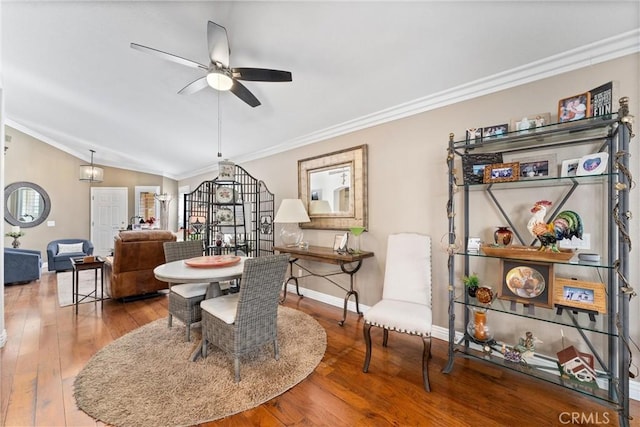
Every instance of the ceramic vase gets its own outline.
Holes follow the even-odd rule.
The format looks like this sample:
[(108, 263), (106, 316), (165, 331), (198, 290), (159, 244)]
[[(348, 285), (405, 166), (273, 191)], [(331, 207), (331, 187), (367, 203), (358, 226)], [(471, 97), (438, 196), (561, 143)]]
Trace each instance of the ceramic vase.
[(513, 232), (506, 226), (499, 226), (494, 233), (494, 239), (495, 243), (501, 246), (507, 246), (511, 244), (513, 236)]

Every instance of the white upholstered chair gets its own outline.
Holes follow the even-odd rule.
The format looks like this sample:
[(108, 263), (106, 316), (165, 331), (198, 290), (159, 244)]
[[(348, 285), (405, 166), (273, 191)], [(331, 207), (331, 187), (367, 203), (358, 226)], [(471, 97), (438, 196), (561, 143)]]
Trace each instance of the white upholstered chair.
[[(172, 320), (174, 316), (186, 324), (186, 341), (190, 341), (190, 330), (191, 324), (201, 321), (201, 315), (200, 302), (205, 299), (205, 296), (210, 283), (186, 283), (171, 285), (169, 290), (168, 327), (172, 327)], [(203, 244), (201, 240), (166, 242), (163, 244), (166, 263), (170, 262), (203, 256)]]
[(388, 241), (382, 299), (368, 310), (364, 315), (364, 323), (363, 330), (366, 346), (366, 354), (364, 363), (363, 372), (368, 372), (371, 356), (371, 326), (383, 327), (383, 346), (387, 348), (388, 334), (389, 330), (422, 337), (423, 343), (423, 355), (422, 360), (423, 382), (426, 391), (430, 391), (428, 372), (428, 361), (430, 357), (432, 321), (431, 293), (431, 240), (429, 236), (413, 233), (390, 234)]

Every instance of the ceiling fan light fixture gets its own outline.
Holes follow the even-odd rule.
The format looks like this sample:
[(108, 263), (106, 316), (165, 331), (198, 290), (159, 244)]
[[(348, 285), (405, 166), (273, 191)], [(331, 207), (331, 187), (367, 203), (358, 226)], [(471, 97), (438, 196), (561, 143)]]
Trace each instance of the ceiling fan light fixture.
[(211, 71), (206, 78), (208, 85), (217, 90), (226, 91), (230, 90), (233, 85), (233, 81), (232, 78), (222, 72), (218, 71)]

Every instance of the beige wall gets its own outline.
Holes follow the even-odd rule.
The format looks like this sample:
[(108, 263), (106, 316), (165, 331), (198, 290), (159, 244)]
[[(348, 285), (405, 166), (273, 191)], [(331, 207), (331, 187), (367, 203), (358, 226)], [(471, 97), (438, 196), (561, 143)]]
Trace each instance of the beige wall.
[[(79, 165), (88, 163), (39, 140), (7, 126), (4, 131), (12, 138), (6, 145), (10, 148), (6, 151), (4, 176), (6, 185), (19, 181), (26, 181), (38, 184), (47, 192), (51, 200), (51, 211), (46, 221), (55, 221), (55, 227), (48, 227), (46, 222), (32, 228), (22, 228), (26, 235), (20, 238), (22, 248), (41, 250), (46, 262), (46, 246), (49, 241), (62, 238), (89, 238), (90, 232), (89, 218), (90, 204), (90, 184), (78, 180)], [(104, 182), (92, 185), (98, 187), (128, 187), (128, 218), (134, 214), (134, 189), (136, 185), (145, 186), (158, 185), (169, 194), (177, 194), (177, 181), (150, 174), (109, 167), (104, 167)], [(10, 245), (12, 238), (4, 237), (6, 246)], [(177, 209), (172, 204), (174, 223)], [(5, 220), (5, 230), (10, 230), (10, 226)]]
[[(357, 286), (363, 304), (372, 305), (381, 298), (387, 235), (411, 230), (432, 236), (433, 258), (433, 291), (434, 323), (447, 328), (448, 286), (447, 257), (439, 242), (447, 235), (446, 203), (448, 199), (446, 153), (449, 132), (454, 132), (457, 139), (463, 139), (465, 128), (505, 123), (511, 119), (544, 112), (557, 116), (557, 100), (580, 93), (612, 80), (618, 82), (619, 94), (632, 98), (631, 113), (640, 114), (639, 72), (640, 56), (634, 55), (546, 79), (338, 137), (262, 159), (241, 164), (253, 176), (265, 181), (269, 189), (276, 194), (276, 207), (283, 198), (297, 198), (297, 160), (361, 144), (369, 144), (369, 228), (360, 241), (363, 249), (375, 252), (375, 258), (366, 260), (357, 277)], [(495, 226), (504, 223), (494, 208), (488, 206), (486, 211), (473, 211), (479, 236), (489, 241)], [(507, 196), (513, 203), (528, 206), (548, 194), (544, 188), (533, 191), (513, 191)], [(315, 277), (301, 280), (301, 286), (339, 297), (345, 296), (340, 290)], [(305, 230), (305, 239), (312, 244), (331, 246), (336, 231)], [(606, 215), (599, 205), (594, 209), (591, 197), (576, 199), (571, 207), (584, 214)], [(514, 324), (512, 317), (505, 321), (514, 340), (531, 326), (536, 333), (542, 334), (545, 324), (530, 325)], [(631, 301), (631, 334), (638, 343), (638, 317), (640, 297)], [(634, 177), (640, 176), (638, 165), (638, 145), (636, 137), (631, 146), (631, 163)], [(178, 185), (189, 185), (193, 190), (203, 179), (213, 179), (216, 174), (208, 174), (180, 181)], [(631, 209), (636, 216), (640, 215), (637, 189), (631, 195)], [(633, 245), (640, 245), (640, 234), (635, 220), (631, 226)], [(631, 264), (631, 283), (639, 283), (638, 262)], [(553, 336), (542, 338), (550, 344), (560, 340), (556, 329)], [(558, 161), (576, 156), (559, 154)], [(457, 292), (461, 291), (461, 280), (455, 280)], [(315, 270), (324, 269), (323, 265), (309, 264)], [(521, 218), (525, 232), (528, 215)], [(486, 280), (491, 282), (490, 272), (483, 273)], [(593, 220), (590, 226), (597, 233)]]

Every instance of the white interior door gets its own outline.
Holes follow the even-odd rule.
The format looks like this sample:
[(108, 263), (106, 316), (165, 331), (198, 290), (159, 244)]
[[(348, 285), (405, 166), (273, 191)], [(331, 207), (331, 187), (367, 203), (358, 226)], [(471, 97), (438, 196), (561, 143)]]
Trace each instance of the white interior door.
[(128, 189), (125, 187), (93, 187), (91, 190), (91, 240), (94, 245), (94, 254), (104, 256), (109, 255), (113, 247), (114, 238), (120, 230), (126, 229), (128, 222), (127, 214), (128, 210)]

